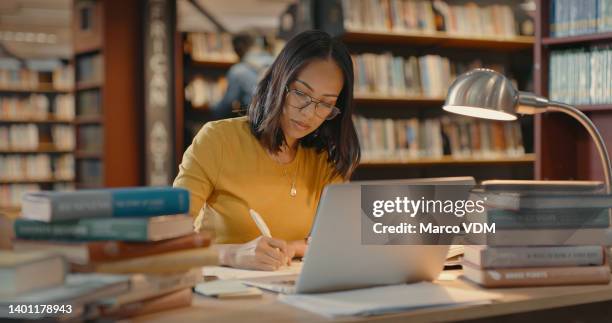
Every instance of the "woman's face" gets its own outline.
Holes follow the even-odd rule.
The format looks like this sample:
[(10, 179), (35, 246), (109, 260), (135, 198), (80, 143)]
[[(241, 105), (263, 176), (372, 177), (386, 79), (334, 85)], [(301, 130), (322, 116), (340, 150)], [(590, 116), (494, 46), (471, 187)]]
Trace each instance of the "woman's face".
[[(335, 106), (344, 83), (342, 71), (332, 59), (315, 60), (304, 66), (297, 76), (296, 80), (288, 85), (289, 92), (285, 91), (285, 102), (281, 118), (281, 127), (288, 143), (292, 143), (296, 140), (304, 137), (316, 130), (326, 119), (326, 113), (330, 106)], [(312, 103), (301, 109), (299, 108), (312, 99)], [(322, 102), (318, 105), (316, 102)]]

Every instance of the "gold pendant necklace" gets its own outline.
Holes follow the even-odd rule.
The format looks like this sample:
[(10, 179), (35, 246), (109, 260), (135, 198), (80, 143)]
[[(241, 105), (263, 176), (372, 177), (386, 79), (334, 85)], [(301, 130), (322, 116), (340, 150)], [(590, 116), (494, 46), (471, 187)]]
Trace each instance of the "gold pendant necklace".
[[(296, 170), (294, 174), (293, 179), (289, 178), (284, 168), (282, 168), (284, 176), (290, 180), (291, 182), (290, 196), (295, 197), (297, 194), (297, 190), (295, 185), (298, 171), (299, 171), (299, 160), (298, 158)], [(297, 158), (297, 153), (296, 156), (295, 158)]]
[[(298, 174), (300, 164), (299, 163), (299, 158), (297, 162), (296, 170), (295, 170), (293, 178), (290, 178), (287, 174), (287, 173), (285, 169), (282, 164), (281, 167), (282, 172), (283, 170), (283, 175), (290, 181), (291, 187), (289, 193), (290, 197), (295, 197), (297, 194), (296, 184), (297, 172)], [(299, 147), (294, 158), (298, 158), (298, 157)]]

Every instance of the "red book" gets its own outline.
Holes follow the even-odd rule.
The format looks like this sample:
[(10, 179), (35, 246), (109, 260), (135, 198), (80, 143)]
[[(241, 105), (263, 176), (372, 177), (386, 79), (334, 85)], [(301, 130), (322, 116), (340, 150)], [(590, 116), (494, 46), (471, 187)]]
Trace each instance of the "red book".
[(175, 251), (194, 248), (207, 247), (211, 244), (211, 235), (199, 233), (176, 238), (152, 242), (132, 242), (110, 241), (76, 242), (66, 242), (35, 240), (16, 240), (14, 243), (15, 250), (51, 250), (62, 254), (72, 263), (80, 265), (84, 265), (102, 262), (108, 262), (160, 254)]

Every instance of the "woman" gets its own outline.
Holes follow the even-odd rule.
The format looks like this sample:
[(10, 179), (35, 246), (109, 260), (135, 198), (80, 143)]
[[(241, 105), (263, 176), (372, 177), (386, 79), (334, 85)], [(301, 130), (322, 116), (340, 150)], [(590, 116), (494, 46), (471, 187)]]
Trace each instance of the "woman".
[[(249, 109), (248, 116), (206, 123), (184, 154), (174, 186), (188, 188), (191, 196), (190, 214), (195, 217), (205, 204), (215, 211), (212, 220), (221, 264), (245, 269), (274, 270), (287, 263), (295, 256), (304, 256), (306, 241), (323, 188), (328, 184), (348, 180), (360, 157), (359, 145), (352, 121), (353, 73), (351, 58), (345, 46), (322, 31), (306, 31), (289, 40), (259, 83)], [(249, 214), (249, 209), (257, 211), (268, 225), (273, 239), (262, 236)]]

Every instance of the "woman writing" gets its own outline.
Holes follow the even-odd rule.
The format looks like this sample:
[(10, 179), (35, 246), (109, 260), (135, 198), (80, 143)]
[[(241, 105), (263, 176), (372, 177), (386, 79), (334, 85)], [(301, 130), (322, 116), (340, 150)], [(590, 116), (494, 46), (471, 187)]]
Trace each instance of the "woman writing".
[[(352, 120), (353, 76), (352, 61), (346, 48), (338, 41), (321, 31), (307, 31), (296, 36), (287, 43), (258, 85), (246, 117), (228, 119), (207, 123), (199, 132), (184, 154), (174, 186), (188, 188), (191, 196), (190, 214), (195, 217), (205, 204), (216, 211), (212, 221), (221, 264), (245, 269), (274, 270), (290, 261), (293, 256), (303, 256), (306, 248), (305, 239), (309, 232), (323, 188), (328, 184), (348, 180), (360, 157), (359, 145)], [(249, 214), (248, 209), (255, 209), (269, 226), (273, 239), (262, 236)]]

